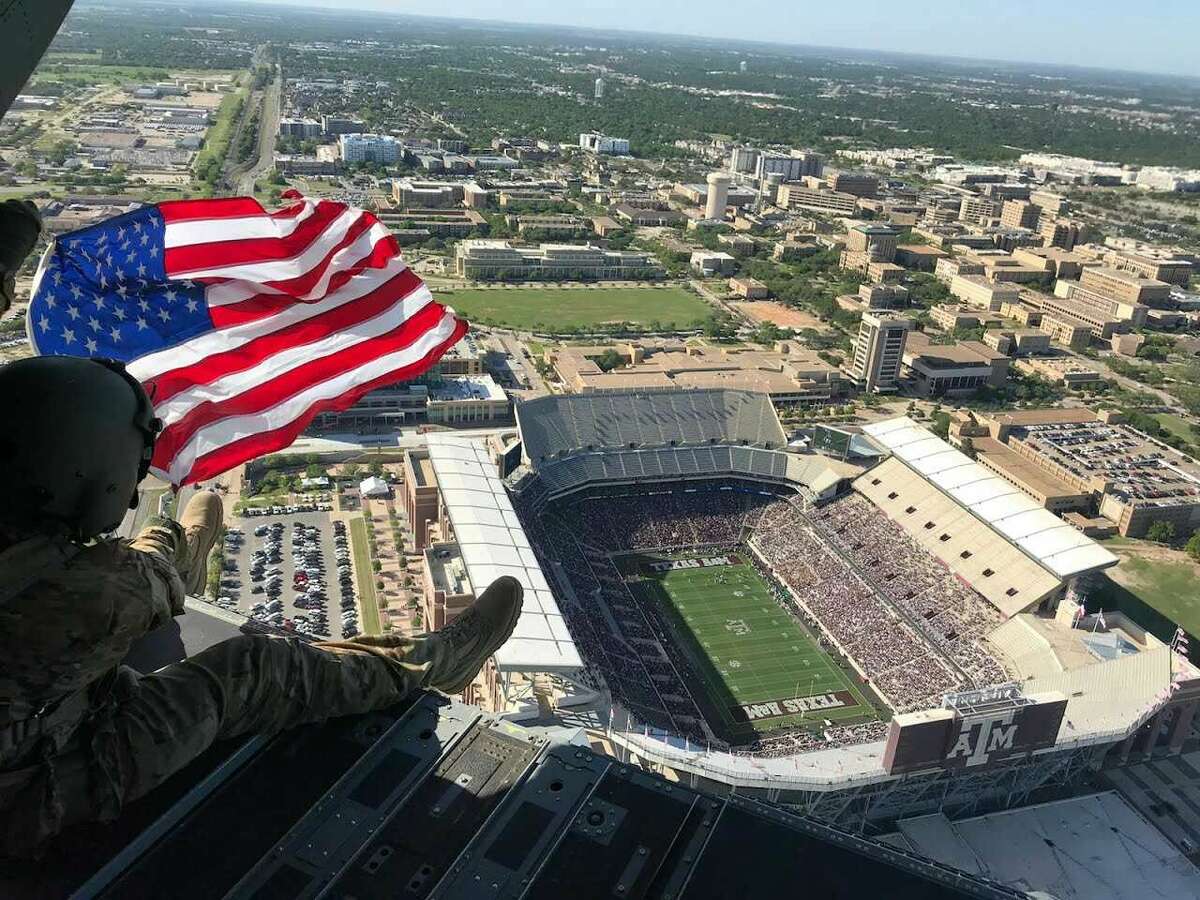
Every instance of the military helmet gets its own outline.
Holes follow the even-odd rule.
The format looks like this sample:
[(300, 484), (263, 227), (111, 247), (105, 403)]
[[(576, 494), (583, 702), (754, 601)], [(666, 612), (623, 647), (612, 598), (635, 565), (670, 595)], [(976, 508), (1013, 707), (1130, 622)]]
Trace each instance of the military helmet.
[(146, 392), (119, 362), (60, 356), (44, 356), (18, 360), (0, 368), (0, 405), (6, 408), (5, 427), (0, 436), (0, 524), (16, 534), (43, 532), (63, 533), (75, 540), (86, 540), (118, 527), (128, 509), (137, 507), (136, 486), (148, 472), (156, 434), (161, 428)]

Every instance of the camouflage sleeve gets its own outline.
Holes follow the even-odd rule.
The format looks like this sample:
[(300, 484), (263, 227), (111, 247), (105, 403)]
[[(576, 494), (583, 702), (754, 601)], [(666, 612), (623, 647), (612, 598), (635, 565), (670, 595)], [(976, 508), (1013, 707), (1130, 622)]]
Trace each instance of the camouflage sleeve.
[(167, 598), (169, 605), (165, 608), (153, 609), (154, 627), (161, 624), (171, 617), (184, 614), (184, 590), (180, 573), (186, 547), (183, 531), (179, 523), (167, 518), (155, 516), (151, 518), (139, 533), (129, 544), (130, 549), (145, 555), (152, 571), (164, 580), (166, 591), (154, 590), (151, 595), (158, 601), (155, 605), (161, 607), (161, 598)]

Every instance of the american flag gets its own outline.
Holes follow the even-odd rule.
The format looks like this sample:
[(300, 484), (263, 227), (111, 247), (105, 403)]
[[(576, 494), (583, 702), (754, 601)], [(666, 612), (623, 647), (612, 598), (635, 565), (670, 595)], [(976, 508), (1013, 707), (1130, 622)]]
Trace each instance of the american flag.
[(253, 458), (288, 446), (319, 413), (346, 409), (370, 390), (422, 374), (466, 333), (467, 324), (434, 300), (427, 286), (403, 263), (395, 237), (373, 215), (343, 203), (309, 199), (288, 191), (289, 206), (271, 213), (253, 198), (172, 201), (144, 207), (55, 239), (41, 261), (28, 311), (27, 328), (36, 354), (92, 356), (121, 360), (147, 390), (165, 427), (155, 447), (152, 472), (175, 486), (208, 479)]

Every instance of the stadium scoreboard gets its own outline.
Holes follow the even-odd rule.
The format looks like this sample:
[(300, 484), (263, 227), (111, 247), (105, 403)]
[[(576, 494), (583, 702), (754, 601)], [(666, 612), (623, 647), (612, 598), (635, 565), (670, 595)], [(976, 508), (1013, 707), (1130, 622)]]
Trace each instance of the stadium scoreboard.
[(1055, 745), (1068, 700), (1059, 692), (1027, 696), (1013, 685), (947, 695), (941, 708), (898, 715), (890, 723), (882, 766), (888, 774), (901, 774), (934, 768), (957, 769), (990, 767)]

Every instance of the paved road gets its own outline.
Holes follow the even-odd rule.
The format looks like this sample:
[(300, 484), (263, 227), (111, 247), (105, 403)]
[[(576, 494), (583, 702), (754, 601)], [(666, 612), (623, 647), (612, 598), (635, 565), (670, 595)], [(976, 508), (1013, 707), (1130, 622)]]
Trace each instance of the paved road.
[(275, 77), (265, 91), (261, 108), (257, 157), (247, 170), (235, 178), (236, 190), (239, 195), (253, 195), (255, 181), (273, 166), (274, 152), (279, 126), (281, 103), (282, 78), (277, 66)]

